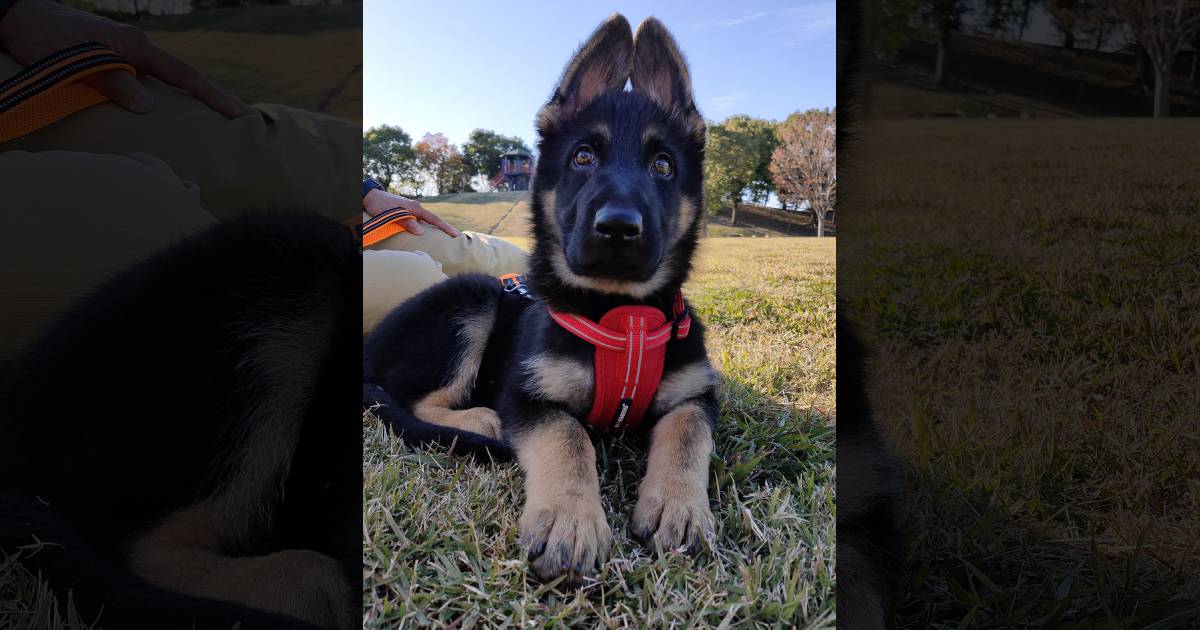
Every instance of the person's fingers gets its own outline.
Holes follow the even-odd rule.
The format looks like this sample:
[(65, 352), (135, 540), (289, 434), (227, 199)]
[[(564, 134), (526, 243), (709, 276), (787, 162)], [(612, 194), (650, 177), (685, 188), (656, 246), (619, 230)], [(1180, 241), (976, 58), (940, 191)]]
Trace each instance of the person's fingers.
[(439, 228), (451, 237), (457, 237), (461, 234), (458, 230), (448, 224), (435, 214), (427, 210), (421, 215), (421, 219)]
[(416, 218), (410, 217), (401, 220), (406, 230), (413, 234), (418, 236), (424, 234), (424, 229)]
[(104, 72), (98, 73), (86, 78), (85, 82), (98, 90), (118, 105), (134, 113), (146, 113), (154, 108), (154, 98), (146, 88), (129, 72), (122, 70), (111, 70)]
[(140, 48), (136, 54), (137, 59), (131, 61), (137, 67), (146, 73), (193, 95), (214, 110), (230, 118), (241, 116), (244, 112), (243, 107), (236, 99), (204, 77), (201, 73), (191, 66), (152, 44)]

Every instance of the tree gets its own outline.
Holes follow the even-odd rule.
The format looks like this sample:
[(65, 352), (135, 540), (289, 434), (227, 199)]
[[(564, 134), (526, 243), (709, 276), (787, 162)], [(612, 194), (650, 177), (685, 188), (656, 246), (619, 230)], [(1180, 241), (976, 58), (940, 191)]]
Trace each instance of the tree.
[(1154, 74), (1153, 111), (1155, 117), (1170, 117), (1170, 83), (1175, 59), (1183, 45), (1200, 33), (1200, 0), (1105, 0), (1105, 7), (1110, 14), (1130, 26), (1139, 44), (1144, 50), (1153, 66)]
[(769, 174), (770, 157), (776, 141), (773, 122), (738, 114), (721, 123), (709, 125), (705, 167), (706, 183), (706, 197), (709, 202), (710, 211), (715, 211), (719, 203), (728, 201), (731, 205), (731, 223), (736, 223), (737, 204), (748, 193), (758, 199), (765, 200), (774, 187)]
[(386, 188), (413, 178), (417, 167), (414, 150), (411, 144), (411, 138), (400, 127), (387, 125), (369, 128), (363, 135), (363, 171), (365, 176), (373, 178)]
[(915, 32), (912, 26), (913, 17), (922, 11), (922, 0), (879, 0), (870, 4), (873, 8), (867, 21), (874, 54), (879, 58), (891, 59), (913, 39)]
[(446, 160), (442, 166), (441, 176), (438, 181), (439, 193), (446, 194), (472, 191), (471, 184), (472, 171), (467, 157), (455, 151)]
[[(952, 31), (960, 27), (962, 15), (966, 12), (968, 0), (878, 0), (870, 4), (872, 8), (868, 21), (868, 26), (874, 53), (881, 58), (891, 58), (917, 36), (917, 30), (930, 29), (934, 32), (937, 49), (933, 79), (938, 86), (944, 85), (947, 79), (946, 62), (950, 47)], [(1022, 0), (988, 0), (1008, 4)]]
[[(1026, 30), (1029, 26), (1031, 14), (1035, 0), (983, 0), (983, 20), (987, 30), (993, 33), (1001, 33), (1013, 35), (1018, 41), (1022, 39)], [(1042, 0), (1042, 4), (1045, 5), (1054, 0)]]
[(772, 154), (771, 170), (781, 199), (796, 203), (807, 201), (813, 214), (817, 229), (817, 236), (823, 236), (827, 212), (836, 209), (836, 110), (811, 109), (802, 113), (797, 112), (789, 116), (779, 127), (779, 145)]
[(469, 190), (471, 173), (466, 160), (460, 151), (441, 133), (426, 133), (415, 146), (416, 160), (421, 170), (434, 184), (438, 194), (447, 194)]
[(946, 61), (950, 48), (952, 31), (960, 27), (962, 15), (965, 11), (964, 3), (960, 0), (933, 0), (927, 8), (926, 21), (935, 30), (937, 48), (933, 82), (939, 86), (945, 85), (947, 79), (946, 66)]
[(489, 179), (500, 169), (500, 157), (509, 151), (519, 149), (532, 154), (531, 150), (519, 136), (505, 136), (490, 130), (474, 129), (467, 140), (462, 146), (462, 152), (467, 162), (471, 175), (481, 175)]

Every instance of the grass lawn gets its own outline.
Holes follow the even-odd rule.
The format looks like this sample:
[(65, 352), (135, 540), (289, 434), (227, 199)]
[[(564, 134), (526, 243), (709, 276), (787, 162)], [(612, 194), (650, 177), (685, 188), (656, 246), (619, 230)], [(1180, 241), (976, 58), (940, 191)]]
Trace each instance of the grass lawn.
[[(487, 193), (463, 193), (426, 197), (421, 199), (422, 204), (456, 227), (506, 237), (526, 237), (530, 235), (528, 192), (491, 192)], [(709, 237), (777, 237), (784, 234), (776, 230), (744, 224), (730, 225), (727, 211), (724, 216), (707, 216)]]
[(525, 237), (529, 235), (529, 227), (528, 216), (529, 212), (528, 191), (477, 193), (463, 193), (426, 197), (420, 200), (422, 205), (434, 212), (451, 224), (462, 229), (505, 237)]
[(1200, 398), (1200, 159), (1193, 123), (1180, 120), (1074, 120), (887, 121), (860, 135), (860, 150), (842, 179), (862, 213), (845, 219), (839, 294), (873, 338), (873, 397), (884, 431), (908, 465), (912, 490), (907, 522), (911, 578), (896, 607), (905, 627), (1195, 627), (1200, 621)]
[(710, 495), (719, 530), (714, 549), (695, 558), (678, 555), (654, 558), (628, 535), (627, 524), (644, 464), (644, 450), (617, 438), (597, 445), (602, 497), (615, 537), (613, 553), (596, 581), (577, 590), (560, 590), (536, 580), (519, 554), (516, 541), (523, 486), (516, 465), (482, 465), (431, 449), (414, 449), (400, 443), (368, 415), (364, 424), (364, 605), (367, 628), (445, 625), (464, 628), (499, 625), (550, 627), (831, 627), (834, 622), (834, 432), (831, 415), (834, 398), (834, 238), (716, 238), (703, 241), (697, 269), (685, 290), (692, 307), (709, 328), (708, 347), (712, 361), (724, 376), (720, 391), (722, 407), (710, 477)]

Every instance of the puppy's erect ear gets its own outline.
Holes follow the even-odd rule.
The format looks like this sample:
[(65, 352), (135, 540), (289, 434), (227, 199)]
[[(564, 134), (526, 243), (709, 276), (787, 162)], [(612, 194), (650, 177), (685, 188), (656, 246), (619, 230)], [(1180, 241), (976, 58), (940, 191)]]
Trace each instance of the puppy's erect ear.
[(546, 129), (571, 119), (583, 108), (606, 91), (623, 89), (630, 76), (633, 51), (632, 30), (627, 20), (621, 14), (615, 13), (599, 26), (568, 64), (551, 99), (542, 109), (538, 117), (539, 129)]
[(695, 112), (691, 83), (687, 65), (674, 39), (662, 23), (653, 16), (641, 22), (634, 39), (634, 60), (631, 80), (633, 89), (647, 95), (666, 111), (687, 115)]

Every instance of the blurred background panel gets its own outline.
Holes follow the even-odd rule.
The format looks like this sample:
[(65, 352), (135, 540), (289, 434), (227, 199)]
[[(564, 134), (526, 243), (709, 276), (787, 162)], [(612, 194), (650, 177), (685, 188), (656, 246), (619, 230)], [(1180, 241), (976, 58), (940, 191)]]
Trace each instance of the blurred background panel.
[(269, 102), (336, 116), (360, 124), (362, 112), (362, 2), (324, 2), (304, 0), (277, 2), (247, 2), (172, 0), (71, 0), (67, 4), (141, 27), (155, 44), (202, 70), (213, 82), (239, 95), (246, 103)]

